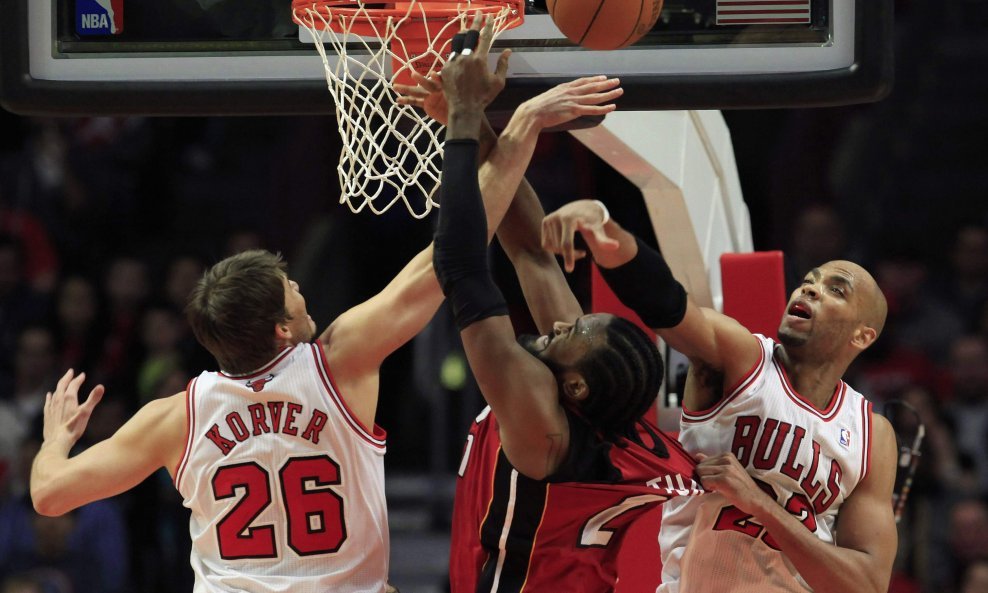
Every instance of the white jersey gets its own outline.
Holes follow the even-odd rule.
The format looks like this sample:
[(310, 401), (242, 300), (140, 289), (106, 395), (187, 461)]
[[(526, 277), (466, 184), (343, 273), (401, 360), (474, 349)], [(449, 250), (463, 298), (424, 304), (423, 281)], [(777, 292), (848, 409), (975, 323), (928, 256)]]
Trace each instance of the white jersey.
[[(836, 517), (842, 503), (868, 472), (871, 440), (871, 403), (843, 382), (839, 383), (826, 409), (818, 409), (794, 390), (780, 362), (774, 355), (777, 346), (771, 339), (758, 335), (762, 358), (733, 389), (725, 390), (726, 396), (712, 408), (702, 411), (683, 410), (679, 438), (687, 452), (713, 455), (731, 451), (760, 486), (824, 542), (834, 543)], [(665, 503), (659, 538), (663, 563), (663, 581), (658, 593), (747, 593), (802, 592), (811, 590), (765, 529), (747, 514), (730, 505), (722, 495), (713, 493), (697, 497), (684, 497)]]
[(220, 372), (204, 372), (190, 382), (187, 392), (188, 442), (175, 474), (175, 484), (191, 513), (192, 565), (195, 575), (194, 593), (384, 593), (388, 574), (389, 544), (384, 485), (385, 433), (377, 427), (367, 431), (350, 411), (335, 386), (319, 342), (284, 349), (272, 362), (250, 375), (234, 376)]

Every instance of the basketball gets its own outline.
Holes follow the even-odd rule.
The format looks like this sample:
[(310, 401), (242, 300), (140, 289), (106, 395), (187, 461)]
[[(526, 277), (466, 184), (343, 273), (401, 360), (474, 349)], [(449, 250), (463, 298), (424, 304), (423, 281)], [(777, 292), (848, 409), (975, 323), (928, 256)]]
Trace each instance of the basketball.
[(637, 41), (653, 27), (662, 9), (663, 0), (547, 0), (547, 7), (555, 24), (568, 39), (585, 48), (596, 50), (612, 50), (625, 47)]

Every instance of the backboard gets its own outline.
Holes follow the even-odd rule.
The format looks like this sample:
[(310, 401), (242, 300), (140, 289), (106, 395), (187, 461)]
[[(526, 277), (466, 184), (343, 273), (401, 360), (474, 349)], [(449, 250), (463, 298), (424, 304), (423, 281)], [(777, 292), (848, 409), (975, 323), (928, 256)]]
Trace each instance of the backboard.
[[(0, 101), (7, 110), (25, 114), (108, 114), (205, 115), (331, 113), (322, 65), (307, 34), (291, 21), (289, 0), (5, 0), (0, 29)], [(667, 0), (655, 28), (633, 46), (615, 51), (589, 51), (572, 44), (557, 30), (540, 1), (527, 4), (525, 24), (502, 35), (495, 46), (514, 48), (508, 87), (493, 108), (503, 111), (559, 82), (587, 74), (621, 75), (626, 92), (620, 107), (633, 110), (758, 108), (836, 105), (877, 100), (889, 92), (892, 68), (892, 0)], [(360, 55), (356, 43), (351, 54)]]

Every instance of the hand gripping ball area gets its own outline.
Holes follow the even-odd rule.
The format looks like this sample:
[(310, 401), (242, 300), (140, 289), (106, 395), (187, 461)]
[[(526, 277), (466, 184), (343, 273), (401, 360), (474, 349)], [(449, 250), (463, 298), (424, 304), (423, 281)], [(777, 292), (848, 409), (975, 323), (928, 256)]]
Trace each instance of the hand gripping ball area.
[(563, 34), (573, 42), (583, 47), (594, 50), (612, 50), (622, 48), (634, 43), (652, 29), (661, 12), (663, 0), (547, 0), (547, 7), (554, 22)]

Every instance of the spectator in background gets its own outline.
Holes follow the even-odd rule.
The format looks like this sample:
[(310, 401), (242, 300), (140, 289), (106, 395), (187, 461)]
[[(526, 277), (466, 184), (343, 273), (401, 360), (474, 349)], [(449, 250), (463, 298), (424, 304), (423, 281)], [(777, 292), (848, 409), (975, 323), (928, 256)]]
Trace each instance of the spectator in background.
[(28, 474), (19, 469), (21, 450), (33, 427), (40, 419), (46, 392), (52, 384), (55, 365), (54, 342), (51, 331), (43, 325), (26, 327), (18, 337), (14, 366), (14, 379), (11, 387), (0, 394), (0, 494), (20, 495), (26, 491)]
[(68, 276), (61, 281), (56, 292), (55, 315), (56, 354), (59, 368), (96, 368), (104, 337), (103, 332), (103, 324), (100, 319), (100, 303), (97, 287), (93, 281), (83, 276)]
[(145, 309), (141, 325), (141, 343), (143, 347), (144, 356), (138, 367), (136, 385), (140, 406), (154, 398), (156, 389), (164, 377), (173, 371), (184, 367), (180, 346), (186, 324), (185, 320), (178, 311), (165, 304), (154, 304)]
[(846, 236), (844, 232), (844, 225), (833, 208), (824, 204), (815, 204), (802, 209), (793, 226), (789, 249), (785, 252), (785, 276), (787, 293), (792, 291), (802, 282), (805, 272), (824, 262), (854, 258), (848, 258)]
[(121, 391), (121, 395), (133, 396), (137, 361), (137, 348), (140, 342), (140, 326), (143, 310), (150, 293), (150, 283), (146, 262), (134, 256), (121, 255), (116, 257), (109, 265), (105, 273), (103, 289), (107, 305), (107, 333), (100, 358), (100, 365), (95, 376), (111, 387), (115, 387)]
[(248, 228), (239, 228), (231, 231), (225, 239), (224, 248), (224, 256), (228, 256), (254, 249), (261, 249), (265, 248), (263, 236), (256, 230)]
[(15, 421), (15, 426), (5, 427), (4, 434), (13, 435), (19, 440), (25, 437), (33, 422), (40, 417), (44, 405), (46, 392), (51, 388), (55, 366), (54, 339), (51, 331), (46, 326), (36, 325), (23, 329), (17, 339), (17, 346), (14, 362), (13, 381), (9, 388), (0, 393), (0, 406), (6, 409)]
[(24, 273), (24, 257), (22, 248), (15, 240), (6, 235), (0, 235), (0, 394), (9, 391), (12, 378), (12, 365), (16, 343), (21, 332), (26, 327), (43, 321), (47, 312), (47, 298), (32, 289), (27, 282)]
[(129, 578), (130, 569), (129, 542), (120, 499), (93, 502), (58, 520), (35, 514), (26, 488), (32, 461), (40, 446), (41, 418), (32, 423), (30, 432), (21, 442), (17, 460), (13, 469), (14, 480), (26, 486), (5, 499), (0, 499), (0, 583), (6, 578), (26, 574), (36, 576), (44, 584), (44, 593), (130, 593)]
[(944, 288), (945, 299), (960, 316), (966, 331), (977, 331), (983, 310), (988, 302), (988, 229), (982, 226), (972, 225), (963, 227), (958, 231), (950, 253), (950, 274), (946, 280)]
[(51, 590), (51, 587), (45, 587), (40, 577), (27, 573), (7, 577), (0, 585), (0, 593), (57, 593)]
[(49, 294), (54, 288), (57, 278), (59, 263), (59, 257), (46, 229), (39, 219), (27, 211), (8, 205), (0, 192), (0, 232), (16, 241), (23, 253), (23, 271), (27, 284), (35, 291), (41, 294)]
[(163, 290), (164, 297), (169, 304), (178, 310), (184, 309), (190, 295), (205, 271), (206, 267), (201, 259), (192, 255), (180, 255), (168, 261)]
[(988, 505), (983, 498), (967, 498), (959, 501), (951, 507), (949, 521), (949, 543), (955, 578), (958, 582), (974, 563), (988, 558)]
[(988, 589), (988, 558), (981, 558), (970, 563), (965, 570), (961, 578), (960, 584), (959, 593), (985, 593)]
[(893, 343), (893, 347), (924, 354), (934, 362), (942, 362), (952, 341), (963, 332), (963, 326), (958, 315), (948, 306), (930, 293), (928, 282), (929, 268), (922, 255), (913, 245), (900, 248), (877, 262), (876, 269), (876, 279), (887, 298), (889, 307), (887, 327), (891, 330), (886, 339)]
[(127, 584), (129, 567), (126, 531), (117, 505), (111, 501), (100, 501), (59, 517), (46, 517), (35, 514), (26, 497), (6, 504), (0, 511), (0, 579), (28, 571), (61, 573), (71, 584), (73, 593), (127, 593), (131, 590)]
[[(198, 256), (187, 254), (172, 258), (167, 264), (163, 286), (161, 290), (163, 302), (169, 306), (175, 311), (183, 311), (185, 306), (192, 291), (205, 271), (205, 264)], [(180, 315), (180, 332), (178, 348), (181, 354), (184, 365), (188, 368), (207, 368), (212, 365), (212, 357), (196, 340), (185, 317)], [(184, 382), (170, 393), (181, 391), (190, 377), (185, 375)]]
[(988, 494), (988, 341), (981, 336), (969, 335), (957, 339), (949, 349), (949, 372), (953, 383), (951, 396), (945, 408), (960, 458), (961, 468), (972, 472), (975, 477), (976, 494)]

